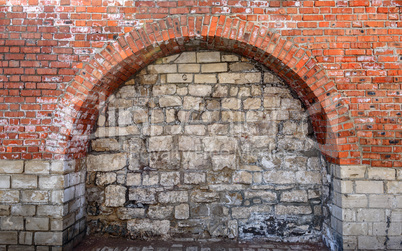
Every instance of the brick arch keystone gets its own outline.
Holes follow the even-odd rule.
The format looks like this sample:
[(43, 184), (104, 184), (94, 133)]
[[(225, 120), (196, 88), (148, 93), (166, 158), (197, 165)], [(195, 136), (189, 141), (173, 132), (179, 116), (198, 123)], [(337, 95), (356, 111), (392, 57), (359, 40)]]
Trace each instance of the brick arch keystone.
[(325, 70), (320, 66), (309, 51), (296, 45), (290, 41), (281, 38), (279, 34), (273, 33), (266, 28), (253, 23), (231, 18), (226, 16), (207, 16), (189, 17), (183, 16), (169, 18), (145, 24), (145, 26), (121, 36), (97, 53), (90, 62), (84, 65), (66, 89), (60, 100), (58, 109), (55, 113), (55, 125), (46, 142), (47, 151), (54, 154), (56, 158), (79, 158), (86, 155), (89, 138), (95, 124), (100, 106), (121, 84), (138, 71), (159, 58), (182, 52), (201, 49), (225, 51), (235, 53), (253, 59), (269, 68), (285, 81), (298, 96), (308, 110), (320, 150), (330, 162), (341, 164), (360, 164), (360, 153), (357, 147), (354, 125), (349, 116), (348, 105), (337, 90), (333, 81), (327, 77)]

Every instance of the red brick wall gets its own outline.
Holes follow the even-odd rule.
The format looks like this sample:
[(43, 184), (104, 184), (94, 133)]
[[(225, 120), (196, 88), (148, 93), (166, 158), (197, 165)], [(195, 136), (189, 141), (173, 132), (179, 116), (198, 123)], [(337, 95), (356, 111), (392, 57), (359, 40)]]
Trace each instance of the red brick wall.
[(201, 41), (200, 48), (231, 51), (254, 59), (268, 66), (288, 82), (312, 113), (315, 132), (324, 152), (330, 160), (343, 164), (370, 164), (374, 166), (401, 167), (402, 137), (401, 105), (402, 97), (401, 83), (402, 67), (402, 1), (357, 0), (343, 1), (154, 1), (47, 0), (0, 0), (0, 159), (33, 159), (78, 158), (86, 154), (86, 137), (90, 133), (97, 114), (97, 105), (116, 89), (120, 83), (145, 65), (160, 57), (185, 50), (191, 50), (185, 44)]

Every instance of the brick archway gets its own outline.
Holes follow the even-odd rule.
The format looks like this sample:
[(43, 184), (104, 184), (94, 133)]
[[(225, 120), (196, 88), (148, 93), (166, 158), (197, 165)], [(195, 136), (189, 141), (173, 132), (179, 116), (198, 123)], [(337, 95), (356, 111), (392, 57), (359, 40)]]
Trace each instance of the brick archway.
[(152, 23), (147, 23), (144, 27), (121, 36), (113, 43), (108, 45), (87, 64), (82, 69), (67, 88), (59, 103), (59, 107), (55, 119), (55, 128), (46, 143), (47, 151), (55, 153), (57, 158), (78, 158), (86, 155), (88, 137), (92, 130), (96, 120), (99, 105), (127, 79), (139, 70), (159, 58), (185, 51), (200, 49), (228, 51), (253, 59), (269, 68), (288, 83), (308, 109), (320, 149), (330, 162), (342, 164), (360, 164), (360, 153), (357, 147), (354, 126), (348, 114), (348, 107), (332, 80), (327, 77), (324, 69), (318, 65), (316, 61), (309, 51), (281, 38), (279, 34), (272, 33), (267, 28), (256, 25), (252, 22), (243, 21), (224, 16), (186, 17), (169, 18)]

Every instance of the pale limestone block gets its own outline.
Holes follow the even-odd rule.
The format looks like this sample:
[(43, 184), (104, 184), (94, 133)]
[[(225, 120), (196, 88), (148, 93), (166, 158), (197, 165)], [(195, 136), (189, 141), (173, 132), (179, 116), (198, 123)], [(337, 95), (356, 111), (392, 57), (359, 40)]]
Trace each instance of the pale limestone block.
[(155, 137), (150, 137), (148, 140), (148, 149), (150, 152), (155, 151), (168, 151), (172, 150), (173, 144), (173, 137), (171, 136), (153, 136)]
[(120, 145), (118, 141), (116, 139), (112, 138), (102, 138), (100, 139), (93, 139), (91, 142), (91, 146), (93, 151), (116, 151), (120, 150)]
[(195, 190), (191, 192), (190, 197), (191, 201), (198, 203), (209, 203), (218, 201), (220, 197), (219, 198), (219, 193), (213, 191)]
[(151, 188), (145, 188), (147, 189), (141, 188), (130, 188), (129, 191), (129, 200), (133, 200), (137, 202), (148, 204), (154, 204), (156, 203), (155, 194), (155, 189)]
[(380, 236), (372, 236), (362, 235), (357, 237), (358, 239), (358, 250), (384, 250), (385, 248), (384, 244), (386, 241), (386, 240), (385, 236), (378, 237)]
[(272, 206), (268, 205), (254, 205), (256, 206), (246, 207), (233, 207), (232, 210), (232, 217), (235, 219), (247, 219), (254, 213), (261, 213), (268, 214), (272, 213)]
[[(162, 109), (155, 109), (151, 111), (151, 123), (160, 123), (164, 122), (164, 114)], [(178, 98), (180, 99), (179, 96)]]
[(241, 78), (240, 73), (219, 73), (218, 76), (219, 83), (234, 84), (238, 83), (238, 82)]
[(197, 52), (197, 63), (205, 63), (216, 62), (220, 62), (220, 52), (214, 51), (209, 51), (205, 52)]
[(230, 87), (229, 94), (231, 96), (237, 96), (238, 94), (239, 88), (237, 87)]
[(47, 203), (49, 200), (49, 191), (31, 190), (24, 190), (22, 191), (21, 192), (21, 201), (26, 203), (30, 203), (34, 204), (39, 203)]
[(342, 193), (353, 193), (353, 188), (354, 184), (353, 181), (344, 180), (334, 179), (333, 180), (333, 186), (335, 191)]
[(125, 110), (119, 109), (118, 114), (118, 122), (117, 122), (119, 126), (124, 126), (132, 124), (132, 114), (130, 110)]
[(148, 217), (152, 219), (164, 219), (169, 218), (172, 214), (173, 210), (173, 206), (164, 206), (156, 205), (158, 206), (150, 205), (148, 209)]
[(127, 188), (123, 186), (117, 185), (110, 185), (105, 188), (105, 205), (109, 207), (118, 207), (123, 206), (126, 201), (126, 194)]
[(271, 203), (277, 200), (277, 196), (276, 193), (270, 191), (260, 190), (255, 190), (253, 191), (245, 191), (244, 194), (245, 195), (245, 199), (250, 199), (259, 198), (264, 202), (271, 202)]
[(49, 230), (49, 218), (32, 217), (28, 217), (25, 221), (26, 221), (25, 226), (25, 230), (32, 230), (36, 231), (40, 230), (44, 231)]
[(182, 101), (180, 97), (176, 96), (164, 96), (159, 98), (159, 103), (160, 107), (169, 107), (180, 106), (182, 105)]
[(140, 186), (141, 184), (141, 173), (127, 173), (126, 184), (128, 186)]
[[(57, 189), (61, 189), (65, 187), (64, 182), (64, 177), (60, 175), (55, 175), (51, 176), (39, 176), (39, 188), (42, 189), (48, 189), (52, 190)], [(36, 185), (36, 180), (35, 183)]]
[(213, 63), (211, 64), (202, 64), (201, 67), (201, 71), (204, 73), (209, 73), (222, 72), (226, 72), (228, 70), (228, 66), (227, 63)]
[(117, 217), (122, 220), (129, 220), (135, 218), (143, 218), (145, 215), (145, 208), (126, 208), (122, 207), (124, 208), (118, 208), (117, 211)]
[(172, 123), (172, 122), (176, 121), (176, 110), (174, 109), (167, 109), (165, 110), (166, 116), (166, 122), (168, 123)]
[(269, 183), (278, 184), (293, 184), (296, 182), (296, 178), (295, 173), (290, 171), (271, 170), (263, 173), (263, 177), (265, 182)]
[(189, 83), (193, 82), (193, 74), (167, 74), (167, 82), (170, 83)]
[(137, 126), (135, 125), (131, 126), (123, 127), (99, 127), (95, 133), (95, 136), (99, 138), (110, 137), (122, 136), (135, 135), (139, 134), (139, 130)]
[(396, 209), (391, 211), (391, 219), (390, 221), (394, 223), (402, 223), (402, 209), (400, 208)]
[(182, 163), (182, 167), (185, 169), (197, 169), (197, 170), (206, 168), (207, 167), (211, 164), (210, 163), (208, 160), (208, 156), (201, 152), (190, 152), (184, 151), (186, 152), (182, 152), (182, 158), (183, 156)]
[(219, 111), (206, 111), (202, 113), (201, 118), (203, 122), (215, 122), (219, 121), (219, 117), (220, 113)]
[(264, 83), (278, 83), (282, 82), (281, 80), (271, 73), (269, 72), (264, 72)]
[(50, 162), (48, 161), (27, 161), (25, 164), (25, 173), (34, 174), (49, 174), (50, 166)]
[(170, 95), (175, 94), (177, 89), (176, 85), (172, 84), (165, 84), (161, 85), (157, 85), (153, 86), (153, 93), (152, 91), (153, 96), (168, 95)]
[(161, 172), (160, 175), (160, 184), (163, 186), (171, 186), (178, 185), (180, 182), (180, 172)]
[(251, 95), (254, 96), (260, 96), (262, 93), (261, 85), (252, 85), (251, 88)]
[(199, 110), (204, 107), (203, 106), (204, 103), (203, 98), (199, 97), (193, 97), (188, 96), (184, 97), (183, 109), (190, 110)]
[(217, 83), (217, 78), (215, 74), (195, 74), (194, 77), (194, 83), (205, 84), (212, 84)]
[(177, 66), (176, 64), (172, 64), (158, 65), (152, 64), (147, 67), (150, 74), (154, 74), (171, 73), (176, 73), (177, 71)]
[(116, 173), (108, 173), (110, 172), (104, 173), (100, 173), (100, 172), (96, 174), (96, 184), (99, 186), (104, 186), (115, 182), (116, 180)]
[(138, 78), (138, 83), (144, 85), (152, 85), (157, 83), (158, 79), (158, 75), (156, 74), (149, 74), (145, 75), (139, 75)]
[(206, 108), (209, 110), (217, 110), (221, 108), (220, 101), (218, 100), (207, 100), (206, 105), (207, 103)]
[(128, 220), (127, 225), (127, 227), (128, 231), (141, 233), (146, 232), (152, 233), (152, 235), (156, 235), (167, 236), (170, 228), (170, 221), (166, 220), (160, 220), (140, 219), (131, 219), (133, 220)]
[(187, 184), (198, 184), (205, 183), (206, 181), (206, 177), (205, 173), (202, 173), (193, 172), (189, 173), (184, 173), (184, 183)]
[(36, 207), (33, 205), (27, 205), (17, 204), (11, 206), (11, 211), (12, 215), (19, 216), (31, 216), (35, 215), (36, 211)]
[(179, 63), (177, 64), (186, 63), (196, 63), (196, 52), (184, 52), (180, 54), (177, 59), (174, 60), (174, 63)]
[(321, 184), (321, 175), (319, 172), (303, 171), (297, 171), (296, 174), (296, 182), (302, 184)]
[(175, 218), (178, 219), (188, 219), (189, 217), (189, 205), (187, 204), (182, 204), (175, 206)]
[(254, 65), (250, 63), (246, 62), (238, 62), (230, 64), (230, 71), (238, 72), (241, 71), (249, 71), (254, 69)]
[(360, 194), (369, 193), (384, 193), (384, 183), (381, 181), (355, 181), (355, 185), (356, 193), (362, 193)]
[(364, 178), (367, 167), (364, 165), (355, 165), (353, 166), (339, 166), (339, 172), (338, 169), (335, 173), (335, 175), (342, 179), (359, 179)]
[[(239, 89), (238, 96), (241, 97), (247, 97), (251, 95), (250, 90), (250, 88), (248, 87), (240, 87)], [(261, 101), (261, 100), (259, 97), (258, 99)]]
[(32, 245), (33, 241), (33, 234), (32, 232), (28, 232), (22, 231), (20, 232), (19, 233), (19, 244), (26, 245)]
[(189, 136), (180, 136), (179, 139), (179, 150), (182, 151), (197, 151), (201, 150), (201, 142), (200, 138), (193, 137)]
[(290, 120), (283, 122), (283, 130), (282, 130), (285, 135), (295, 135), (297, 132), (298, 124), (296, 122), (292, 121), (288, 121)]
[(362, 222), (381, 222), (385, 221), (385, 211), (382, 209), (374, 209), (360, 208), (356, 210), (357, 221)]
[(210, 152), (214, 151), (227, 153), (230, 152), (235, 151), (237, 148), (237, 142), (234, 138), (230, 137), (222, 136), (217, 136), (215, 137), (205, 137), (202, 139), (204, 147), (204, 151)]
[(313, 213), (310, 206), (301, 206), (283, 205), (280, 204), (275, 206), (275, 213), (278, 215), (294, 215), (305, 214), (305, 215)]
[(285, 110), (273, 110), (271, 114), (271, 118), (274, 120), (282, 121), (283, 120), (288, 120), (289, 118), (289, 111)]
[(158, 201), (165, 204), (168, 203), (181, 203), (188, 202), (188, 195), (187, 191), (165, 191), (167, 192), (163, 192), (159, 193), (158, 197)]
[[(0, 160), (0, 172), (1, 174), (6, 173), (22, 173), (24, 170), (24, 161), (16, 160)], [(28, 166), (32, 166), (34, 164), (39, 162), (29, 161), (27, 161), (27, 164), (31, 162), (33, 162), (33, 163), (28, 165)]]
[(246, 171), (236, 171), (233, 175), (233, 181), (234, 183), (247, 184), (251, 184), (252, 182), (252, 174), (250, 172)]
[(342, 194), (341, 199), (341, 206), (344, 208), (356, 208), (367, 207), (368, 203), (368, 199), (366, 195), (364, 194)]
[(259, 98), (249, 98), (243, 101), (243, 105), (244, 109), (259, 109), (261, 106), (261, 99)]
[(205, 135), (206, 131), (206, 126), (204, 125), (186, 125), (185, 128), (185, 133), (191, 135), (198, 135), (200, 136)]
[(264, 96), (264, 100), (263, 104), (264, 108), (279, 108), (280, 106), (280, 97), (274, 96), (266, 96), (265, 98)]
[(219, 84), (214, 87), (214, 91), (212, 95), (214, 97), (226, 97), (228, 94), (228, 90), (229, 90), (228, 86), (224, 85), (221, 85)]
[(367, 235), (368, 231), (368, 228), (367, 223), (363, 222), (345, 222), (343, 226), (343, 234), (346, 235), (353, 235), (358, 236), (363, 235)]
[(182, 133), (182, 126), (180, 125), (168, 125), (164, 127), (164, 133), (170, 135), (177, 135)]
[(178, 71), (181, 73), (198, 73), (200, 70), (200, 64), (179, 64), (178, 67)]
[(14, 216), (11, 216), (7, 217), (2, 217), (1, 220), (1, 225), (0, 223), (1, 230), (24, 230), (24, 218), (22, 217)]
[(307, 202), (307, 192), (304, 190), (293, 190), (291, 191), (286, 191), (282, 192), (280, 199), (281, 201), (288, 202)]
[(239, 57), (236, 55), (231, 54), (227, 55), (222, 55), (222, 61), (225, 62), (234, 62), (239, 61)]
[(289, 109), (293, 110), (302, 108), (301, 107), (301, 104), (299, 100), (292, 98), (282, 98), (281, 101), (281, 108), (284, 109)]
[[(187, 95), (188, 93), (188, 88), (186, 87), (178, 87), (177, 90), (177, 95)], [(196, 81), (195, 83), (197, 83)]]
[(386, 181), (387, 192), (391, 194), (402, 194), (402, 181), (388, 181), (387, 183)]
[[(67, 208), (64, 209), (63, 206), (55, 205), (40, 205), (37, 207), (36, 214), (39, 216), (44, 216), (56, 218), (60, 218), (64, 216), (63, 212), (68, 212)], [(66, 206), (65, 204), (64, 206)]]
[(189, 94), (195, 96), (209, 96), (211, 94), (212, 90), (212, 86), (210, 85), (201, 85), (191, 84), (193, 85), (189, 85)]
[(143, 124), (142, 131), (143, 135), (148, 136), (158, 136), (163, 134), (163, 126), (157, 125), (153, 125), (145, 124), (144, 126)]
[(87, 160), (87, 171), (104, 171), (102, 172), (119, 170), (121, 169), (127, 165), (127, 155), (123, 153), (118, 153), (114, 154), (110, 154), (92, 155), (88, 155)]
[(64, 202), (64, 191), (62, 190), (52, 190), (50, 193), (50, 202), (53, 204), (60, 204)]
[(394, 196), (385, 194), (375, 195), (377, 194), (370, 194), (368, 195), (369, 203), (369, 207), (372, 208), (391, 208), (393, 204), (394, 198)]
[(56, 245), (54, 246), (62, 245), (63, 241), (63, 232), (35, 232), (34, 235), (34, 241), (35, 245)]
[(222, 111), (221, 116), (223, 122), (241, 122), (245, 121), (245, 113), (241, 111)]
[(10, 179), (11, 176), (7, 175), (1, 175), (0, 178), (0, 187), (1, 189), (5, 189), (10, 188), (11, 184)]

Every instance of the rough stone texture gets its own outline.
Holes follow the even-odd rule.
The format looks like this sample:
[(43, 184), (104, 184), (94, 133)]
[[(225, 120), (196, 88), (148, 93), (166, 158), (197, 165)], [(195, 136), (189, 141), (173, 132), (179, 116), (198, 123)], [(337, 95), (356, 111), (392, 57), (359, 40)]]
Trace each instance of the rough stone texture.
[[(88, 217), (89, 231), (117, 235), (128, 235), (134, 238), (157, 238), (169, 236), (173, 238), (233, 238), (274, 237), (284, 240), (293, 240), (301, 236), (306, 240), (315, 240), (320, 234), (321, 224), (325, 216), (322, 207), (327, 197), (322, 177), (325, 171), (317, 150), (307, 146), (310, 138), (308, 121), (304, 117), (304, 110), (285, 85), (264, 68), (237, 56), (218, 52), (197, 52), (180, 54), (158, 60), (135, 76), (136, 85), (132, 85), (130, 81), (114, 94), (115, 100), (109, 98), (101, 114), (98, 131), (110, 132), (110, 128), (121, 133), (119, 128), (136, 127), (138, 134), (104, 133), (91, 141), (92, 150), (87, 159), (88, 170), (87, 189), (93, 192), (88, 201)], [(263, 233), (251, 226), (265, 222)], [(396, 185), (389, 183), (389, 191), (394, 191)], [(262, 76), (270, 81), (261, 85)], [(158, 79), (152, 84), (144, 79)], [(113, 226), (113, 232), (103, 226)], [(284, 226), (280, 231), (273, 226)]]

